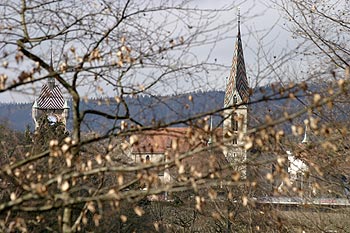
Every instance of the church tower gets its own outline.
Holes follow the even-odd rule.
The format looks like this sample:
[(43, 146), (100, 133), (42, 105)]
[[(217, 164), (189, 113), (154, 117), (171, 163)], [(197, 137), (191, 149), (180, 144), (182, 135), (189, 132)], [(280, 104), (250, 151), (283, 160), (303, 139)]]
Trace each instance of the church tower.
[(65, 131), (66, 127), (69, 110), (69, 107), (66, 100), (64, 99), (61, 91), (58, 85), (55, 84), (55, 80), (52, 77), (48, 79), (48, 83), (43, 85), (39, 96), (35, 101), (32, 107), (32, 117), (35, 124), (35, 130), (37, 130), (43, 120), (47, 121), (51, 125), (59, 124), (63, 124)]
[(223, 124), (224, 142), (225, 147), (224, 152), (225, 156), (235, 169), (241, 172), (242, 177), (246, 177), (246, 166), (245, 164), (247, 153), (244, 147), (244, 137), (247, 131), (248, 113), (249, 91), (249, 87), (246, 72), (240, 30), (240, 13), (238, 13), (238, 32), (230, 74), (227, 81), (224, 102), (224, 115), (225, 119)]

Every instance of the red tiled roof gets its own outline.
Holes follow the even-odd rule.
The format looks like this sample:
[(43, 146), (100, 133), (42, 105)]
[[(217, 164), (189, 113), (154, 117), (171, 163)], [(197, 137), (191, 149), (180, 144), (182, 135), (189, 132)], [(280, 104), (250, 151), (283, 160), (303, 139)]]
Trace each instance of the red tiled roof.
[[(215, 172), (216, 176), (224, 177), (231, 174), (232, 172), (228, 166), (228, 162), (225, 157), (220, 147), (210, 148), (207, 143), (211, 134), (214, 143), (217, 142), (221, 143), (222, 137), (222, 128), (216, 130), (212, 133), (203, 129), (197, 128), (167, 128), (163, 129), (153, 130), (138, 133), (138, 143), (133, 146), (133, 154), (165, 154), (166, 151), (170, 157), (171, 157), (177, 153), (183, 153), (198, 149), (204, 149), (184, 159), (180, 162), (185, 166), (186, 171), (197, 175), (206, 176), (211, 173)], [(172, 177), (174, 178), (178, 176), (178, 167), (174, 166), (169, 170)]]
[[(174, 128), (166, 128), (141, 132), (137, 135), (138, 137), (138, 143), (133, 146), (133, 153), (143, 153), (158, 154), (163, 153), (168, 150), (172, 150), (181, 153), (188, 151), (207, 144), (210, 132), (206, 131), (203, 129), (197, 129), (186, 127), (178, 128), (172, 127)], [(222, 132), (221, 128), (220, 130), (217, 130), (216, 134), (219, 135), (218, 131)], [(216, 138), (220, 138), (218, 135)]]

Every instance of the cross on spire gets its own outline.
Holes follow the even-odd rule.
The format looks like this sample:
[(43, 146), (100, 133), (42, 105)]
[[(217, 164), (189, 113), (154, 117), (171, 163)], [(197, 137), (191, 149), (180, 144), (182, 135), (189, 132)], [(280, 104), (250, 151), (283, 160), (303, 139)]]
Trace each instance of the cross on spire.
[(238, 23), (238, 34), (240, 34), (240, 21), (241, 23), (240, 14), (240, 7), (238, 7), (237, 19)]

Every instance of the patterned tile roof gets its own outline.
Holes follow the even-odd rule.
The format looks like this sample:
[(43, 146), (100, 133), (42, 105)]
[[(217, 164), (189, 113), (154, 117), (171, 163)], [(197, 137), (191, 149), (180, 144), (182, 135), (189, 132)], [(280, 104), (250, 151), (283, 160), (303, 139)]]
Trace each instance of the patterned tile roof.
[(40, 109), (64, 109), (64, 105), (65, 101), (63, 97), (62, 93), (60, 89), (57, 85), (53, 85), (51, 89), (48, 84), (44, 84), (42, 87), (40, 94), (37, 100), (37, 108)]
[(241, 38), (240, 27), (240, 23), (238, 20), (238, 31), (237, 40), (235, 46), (235, 50), (231, 69), (230, 74), (226, 88), (225, 97), (224, 103), (226, 107), (231, 104), (231, 98), (233, 98), (233, 94), (236, 89), (240, 97), (243, 102), (248, 102), (249, 98), (249, 87), (247, 78), (246, 73), (244, 58)]

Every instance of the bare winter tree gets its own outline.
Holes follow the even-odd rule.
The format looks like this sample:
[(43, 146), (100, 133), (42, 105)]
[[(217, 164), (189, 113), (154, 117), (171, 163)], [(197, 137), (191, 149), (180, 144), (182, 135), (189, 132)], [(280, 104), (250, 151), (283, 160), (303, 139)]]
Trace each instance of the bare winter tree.
[[(346, 189), (347, 167), (341, 161), (347, 158), (348, 126), (346, 120), (341, 121), (333, 114), (345, 110), (349, 76), (347, 37), (340, 32), (348, 30), (347, 2), (310, 4), (298, 1), (278, 2), (290, 20), (291, 30), (306, 41), (295, 51), (306, 57), (317, 56), (304, 79), (317, 80), (331, 77), (332, 82), (321, 87), (310, 87), (310, 83), (275, 83), (256, 91), (246, 90), (251, 99), (247, 106), (260, 114), (249, 114), (250, 127), (244, 135), (239, 128), (244, 119), (225, 113), (231, 109), (239, 109), (246, 102), (215, 108), (208, 112), (191, 114), (191, 107), (197, 104), (192, 94), (177, 97), (174, 104), (161, 94), (177, 95), (190, 90), (196, 90), (208, 84), (210, 75), (224, 66), (209, 60), (216, 43), (225, 38), (225, 33), (237, 27), (236, 18), (223, 23), (220, 14), (233, 11), (237, 5), (233, 4), (219, 9), (202, 9), (187, 1), (111, 1), (105, 0), (73, 1), (15, 0), (0, 4), (0, 60), (2, 64), (0, 71), (0, 93), (14, 91), (37, 96), (39, 84), (53, 78), (69, 98), (72, 117), (69, 134), (61, 124), (53, 124), (45, 118), (40, 119), (40, 125), (32, 136), (33, 143), (26, 137), (15, 137), (13, 133), (1, 134), (1, 172), (0, 230), (12, 232), (74, 232), (79, 231), (122, 232), (143, 231), (226, 232), (283, 231), (327, 229), (320, 225), (309, 229), (287, 213), (280, 213), (256, 198), (265, 196), (301, 197), (316, 195), (343, 196)], [(283, 66), (296, 55), (287, 52), (280, 61), (266, 62), (266, 67), (259, 67), (257, 76), (278, 76), (294, 76)], [(234, 166), (222, 155), (227, 144), (238, 140), (242, 141), (241, 149), (247, 150), (247, 159)], [(288, 173), (289, 149), (294, 159), (310, 168), (292, 176)], [(156, 116), (159, 112), (145, 111), (163, 103), (175, 118), (168, 120)], [(305, 133), (303, 121), (316, 139), (307, 145), (296, 142)], [(220, 125), (227, 117), (235, 127), (224, 136)], [(331, 60), (331, 66), (311, 72), (316, 65), (327, 63)], [(209, 114), (218, 118), (216, 125), (210, 124)], [(235, 167), (248, 166), (248, 173), (242, 173)], [(339, 167), (339, 171), (332, 173), (330, 164)], [(283, 107), (274, 107), (274, 103), (283, 100)], [(180, 124), (185, 125), (186, 129), (169, 128)], [(153, 160), (145, 153), (146, 149), (155, 155)], [(153, 97), (151, 102), (140, 100), (146, 97)], [(135, 114), (133, 106), (142, 104)], [(11, 151), (11, 142), (17, 144)], [(165, 150), (164, 155), (160, 156), (160, 149)]]
[[(124, 166), (131, 163), (118, 152), (122, 148), (124, 152), (130, 145), (120, 142), (127, 140), (132, 144), (138, 142), (133, 132), (147, 129), (156, 128), (155, 124), (145, 124), (134, 119), (125, 100), (127, 96), (150, 95), (166, 92), (177, 94), (189, 79), (197, 88), (206, 84), (208, 70), (216, 67), (205, 59), (195, 55), (195, 48), (206, 46), (210, 48), (223, 37), (225, 31), (230, 30), (235, 24), (231, 22), (218, 23), (216, 19), (221, 11), (233, 10), (234, 4), (218, 10), (200, 9), (183, 1), (138, 2), (134, 1), (28, 1), (24, 0), (1, 3), (1, 60), (3, 67), (0, 81), (2, 93), (13, 90), (34, 95), (39, 82), (52, 77), (63, 87), (71, 101), (72, 126), (69, 138), (53, 130), (50, 124), (44, 122), (33, 138), (36, 144), (33, 150), (18, 160), (4, 165), (2, 171), (3, 182), (7, 183), (8, 177), (17, 177), (12, 181), (18, 187), (3, 199), (0, 209), (4, 217), (0, 227), (4, 229), (27, 231), (43, 229), (55, 231), (70, 232), (87, 227), (92, 220), (98, 226), (105, 212), (102, 207), (106, 202), (118, 209), (120, 200), (133, 199), (135, 203), (146, 195), (136, 187), (138, 182), (154, 179), (154, 173), (143, 173), (145, 169), (159, 166), (150, 165)], [(88, 98), (100, 98), (112, 94), (114, 95), (113, 109), (109, 112), (92, 109), (81, 109), (81, 101)], [(91, 129), (90, 123), (87, 119), (92, 116), (96, 119), (109, 119), (108, 128), (104, 128), (99, 135), (95, 134), (82, 138), (82, 127)], [(137, 215), (142, 215), (143, 210), (135, 205), (134, 209)], [(165, 190), (160, 188), (150, 192), (159, 193)], [(54, 227), (47, 222), (59, 221)], [(121, 139), (117, 142), (113, 139), (117, 136)]]

